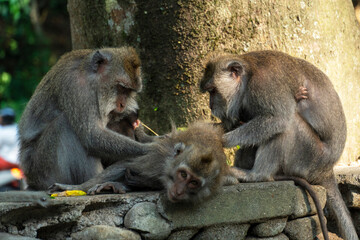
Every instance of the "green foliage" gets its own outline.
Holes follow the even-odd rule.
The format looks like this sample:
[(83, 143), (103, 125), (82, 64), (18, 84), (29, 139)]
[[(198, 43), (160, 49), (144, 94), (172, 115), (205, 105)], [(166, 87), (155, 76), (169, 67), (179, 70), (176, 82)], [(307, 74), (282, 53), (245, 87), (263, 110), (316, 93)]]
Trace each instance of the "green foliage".
[(14, 108), (19, 117), (26, 103), (31, 96), (36, 86), (43, 76), (50, 69), (51, 52), (49, 46), (49, 41), (43, 34), (35, 33), (30, 17), (30, 0), (0, 0), (0, 108), (8, 106)]

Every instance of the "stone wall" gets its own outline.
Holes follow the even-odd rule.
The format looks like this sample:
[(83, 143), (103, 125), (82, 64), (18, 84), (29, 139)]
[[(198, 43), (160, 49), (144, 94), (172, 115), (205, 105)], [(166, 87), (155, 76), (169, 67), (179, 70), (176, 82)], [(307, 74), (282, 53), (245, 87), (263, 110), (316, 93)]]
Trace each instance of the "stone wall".
[[(224, 188), (219, 194), (199, 205), (175, 204), (168, 202), (163, 194), (158, 192), (146, 192), (118, 195), (112, 194), (51, 199), (48, 208), (43, 208), (32, 203), (0, 203), (0, 232), (7, 232), (0, 235), (1, 239), (12, 239), (10, 234), (25, 236), (29, 239), (39, 238), (44, 239), (201, 239), (258, 239), (259, 237), (269, 239), (313, 239), (319, 232), (316, 211), (312, 201), (304, 191), (292, 182), (266, 182), (241, 184)], [(314, 186), (324, 207), (326, 200), (325, 188)]]
[[(314, 239), (320, 232), (317, 215), (312, 199), (299, 187), (295, 186), (293, 182), (245, 183), (223, 188), (221, 192), (205, 202), (195, 206), (188, 204), (174, 204), (167, 201), (163, 193), (157, 192), (141, 192), (117, 195), (113, 194), (52, 199), (46, 209), (33, 203), (0, 203), (0, 239), (78, 239), (169, 239), (173, 240), (204, 239), (240, 239), (252, 240), (256, 239), (275, 240), (289, 239), (294, 240)], [(349, 208), (358, 232), (360, 232), (360, 181), (359, 168), (336, 169), (340, 190)], [(323, 207), (326, 201), (326, 194), (325, 189), (319, 186), (314, 186)], [(329, 231), (336, 232), (337, 228), (331, 217), (327, 214)], [(335, 235), (331, 235), (331, 239), (339, 239)]]

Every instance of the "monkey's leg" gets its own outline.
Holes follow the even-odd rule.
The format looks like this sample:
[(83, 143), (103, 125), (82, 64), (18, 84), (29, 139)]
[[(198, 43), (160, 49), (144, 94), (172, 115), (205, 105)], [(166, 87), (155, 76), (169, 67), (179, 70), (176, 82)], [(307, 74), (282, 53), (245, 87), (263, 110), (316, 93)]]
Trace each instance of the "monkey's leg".
[(122, 194), (125, 193), (130, 190), (126, 185), (120, 182), (104, 182), (106, 183), (98, 184), (97, 184), (89, 189), (87, 192), (90, 195), (92, 195), (103, 192), (105, 189), (105, 191), (109, 191), (109, 190), (114, 193)]
[(232, 173), (240, 180), (238, 181), (247, 182), (272, 181), (275, 175), (280, 169), (280, 165), (286, 158), (287, 152), (288, 150), (286, 146), (288, 141), (292, 141), (289, 138), (289, 134), (285, 133), (279, 135), (268, 142), (258, 147), (256, 153), (254, 165), (251, 170), (244, 169), (232, 168)]
[[(161, 190), (164, 188), (162, 184), (159, 179), (159, 176), (155, 176), (154, 178), (150, 178), (143, 176), (137, 172), (134, 172), (130, 170), (132, 169), (127, 169), (125, 176), (125, 181), (126, 185), (132, 187), (130, 188), (139, 189), (146, 189), (157, 190)], [(159, 174), (160, 176), (160, 171)]]
[(91, 194), (102, 191), (100, 189), (107, 189), (108, 185), (110, 186), (111, 184), (104, 184), (107, 183), (119, 182), (119, 184), (112, 184), (111, 187), (115, 192), (119, 192), (124, 193), (129, 189), (125, 185), (120, 183), (123, 181), (126, 170), (121, 162), (117, 162), (104, 170), (99, 174), (85, 182), (79, 185), (69, 185), (56, 183), (52, 185), (49, 189), (50, 192), (65, 190), (82, 190)]
[(352, 221), (352, 219), (348, 209), (346, 205), (338, 188), (334, 174), (332, 172), (332, 176), (324, 180), (321, 184), (326, 189), (327, 199), (327, 203), (331, 211), (333, 212), (342, 237), (347, 240), (357, 240), (359, 239), (357, 235), (355, 227)]

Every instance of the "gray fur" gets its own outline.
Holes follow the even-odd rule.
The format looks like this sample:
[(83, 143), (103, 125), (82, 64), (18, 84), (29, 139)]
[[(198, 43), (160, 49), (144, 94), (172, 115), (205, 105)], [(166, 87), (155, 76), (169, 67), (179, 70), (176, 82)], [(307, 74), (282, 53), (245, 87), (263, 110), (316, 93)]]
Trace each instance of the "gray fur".
[(126, 106), (122, 114), (136, 110), (137, 106), (135, 98), (136, 92), (140, 91), (142, 86), (140, 75), (140, 62), (133, 48), (106, 48), (98, 50), (76, 50), (64, 55), (45, 76), (39, 84), (27, 105), (19, 123), (20, 155), (20, 162), (30, 189), (39, 190), (45, 190), (55, 182), (66, 184), (81, 184), (101, 172), (103, 168), (100, 159), (106, 159), (113, 163), (125, 158), (143, 155), (152, 150), (151, 144), (143, 144), (130, 139), (106, 128), (110, 112), (117, 108), (118, 90), (119, 86), (128, 91)]
[[(358, 239), (352, 220), (337, 188), (334, 178), (333, 167), (340, 157), (344, 148), (346, 139), (346, 121), (340, 100), (333, 86), (327, 76), (314, 66), (303, 60), (275, 51), (261, 51), (238, 55), (226, 55), (215, 58), (208, 63), (205, 73), (200, 85), (202, 90), (210, 92), (210, 100), (213, 104), (212, 113), (221, 119), (228, 132), (224, 135), (225, 147), (240, 145), (240, 149), (236, 154), (235, 166), (244, 168), (233, 168), (233, 172), (240, 181), (248, 182), (273, 180), (275, 175), (282, 174), (304, 178), (312, 184), (319, 184), (326, 187), (330, 206), (335, 212), (342, 236), (347, 240), (354, 240)], [(295, 96), (300, 86), (308, 89), (308, 98), (297, 102)], [(234, 78), (233, 72), (227, 67), (236, 60), (242, 67), (238, 78)], [(235, 86), (228, 89), (230, 80), (239, 84), (238, 91), (234, 93)]]

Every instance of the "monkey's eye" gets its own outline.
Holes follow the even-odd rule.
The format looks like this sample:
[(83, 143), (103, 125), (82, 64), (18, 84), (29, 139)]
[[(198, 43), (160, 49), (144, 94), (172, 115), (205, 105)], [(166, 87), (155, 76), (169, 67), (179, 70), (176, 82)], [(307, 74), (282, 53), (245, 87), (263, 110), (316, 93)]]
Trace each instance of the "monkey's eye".
[(187, 177), (187, 173), (184, 171), (180, 171), (180, 174), (182, 178), (186, 179)]

